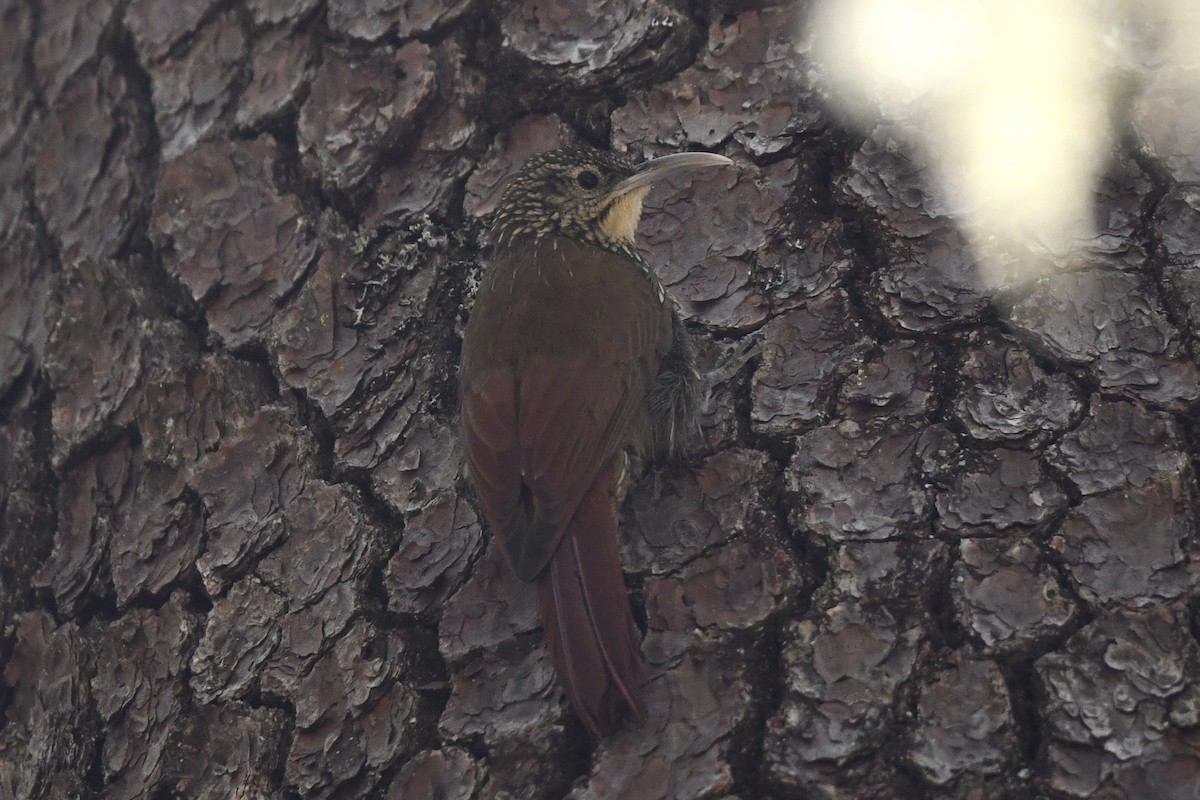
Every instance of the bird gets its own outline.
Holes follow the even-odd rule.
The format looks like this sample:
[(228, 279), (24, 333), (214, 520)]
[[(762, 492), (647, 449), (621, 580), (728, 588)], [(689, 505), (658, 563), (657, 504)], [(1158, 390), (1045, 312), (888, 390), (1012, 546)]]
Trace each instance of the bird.
[(645, 196), (653, 184), (676, 173), (734, 163), (723, 155), (695, 152), (670, 154), (637, 165), (613, 152), (578, 144), (532, 156), (505, 187), (491, 221), (492, 254), (464, 329), (459, 374), (459, 410), (468, 473), (483, 515), (518, 579), (536, 584), (543, 633), (555, 671), (580, 721), (597, 738), (613, 733), (626, 717), (644, 718), (640, 694), (645, 669), (618, 550), (619, 510), (633, 472), (648, 460), (680, 456), (696, 423), (703, 390), (694, 344), (676, 305), (634, 242)]

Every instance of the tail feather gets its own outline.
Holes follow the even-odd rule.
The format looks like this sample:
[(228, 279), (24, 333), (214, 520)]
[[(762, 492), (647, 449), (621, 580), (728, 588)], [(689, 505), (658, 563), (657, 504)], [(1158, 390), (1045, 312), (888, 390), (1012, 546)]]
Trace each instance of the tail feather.
[(640, 718), (643, 710), (637, 696), (643, 677), (643, 665), (617, 548), (617, 513), (610, 494), (612, 475), (606, 469), (587, 493), (567, 527), (560, 544), (538, 583), (539, 607), (552, 660), (574, 708), (586, 726), (597, 736), (613, 731), (627, 711)]

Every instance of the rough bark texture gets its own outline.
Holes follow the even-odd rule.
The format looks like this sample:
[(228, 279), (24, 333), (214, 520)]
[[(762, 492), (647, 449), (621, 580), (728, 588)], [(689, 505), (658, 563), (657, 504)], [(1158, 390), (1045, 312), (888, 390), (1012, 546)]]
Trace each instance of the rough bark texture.
[[(889, 125), (856, 136), (824, 112), (812, 83), (806, 3), (717, 0), (246, 0), (0, 0), (0, 796), (16, 798), (885, 798), (1195, 798), (1200, 784), (1200, 596), (1196, 541), (1200, 312), (1200, 118), (1165, 74), (1135, 103), (1096, 198), (1100, 234), (1042, 282), (989, 292), (931, 189), (928, 169)], [(540, 639), (533, 591), (515, 580), (482, 530), (463, 475), (455, 421), (458, 338), (479, 274), (483, 225), (505, 180), (527, 155), (577, 137), (647, 156), (690, 147), (713, 148), (738, 162), (652, 194), (641, 240), (715, 367), (729, 341), (757, 330), (768, 346), (750, 366), (715, 389), (691, 461), (652, 467), (627, 500), (622, 548), (649, 669), (646, 721), (595, 744), (568, 709)]]

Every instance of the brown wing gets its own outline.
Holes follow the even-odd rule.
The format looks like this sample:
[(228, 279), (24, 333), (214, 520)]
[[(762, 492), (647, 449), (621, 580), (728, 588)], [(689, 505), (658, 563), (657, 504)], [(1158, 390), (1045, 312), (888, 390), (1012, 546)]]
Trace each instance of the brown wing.
[(493, 267), (481, 290), (465, 335), (461, 379), (461, 413), (469, 466), (484, 513), (503, 540), (510, 560), (521, 579), (531, 580), (545, 567), (580, 501), (614, 453), (624, 444), (629, 426), (670, 338), (670, 313), (659, 300), (656, 288), (634, 260), (560, 238), (526, 250), (513, 249)]

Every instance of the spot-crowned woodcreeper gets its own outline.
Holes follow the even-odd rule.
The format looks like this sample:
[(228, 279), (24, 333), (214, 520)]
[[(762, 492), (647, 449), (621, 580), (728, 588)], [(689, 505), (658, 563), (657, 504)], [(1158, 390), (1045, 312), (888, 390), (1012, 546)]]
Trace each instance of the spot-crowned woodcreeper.
[(579, 145), (531, 157), (503, 192), (492, 223), (495, 257), (481, 284), (464, 336), (460, 374), (460, 402), (468, 469), (485, 516), (519, 578), (537, 583), (544, 633), (555, 668), (580, 719), (595, 736), (612, 731), (625, 713), (643, 714), (638, 694), (644, 668), (618, 553), (618, 517), (632, 461), (675, 454), (695, 425), (701, 385), (692, 343), (674, 305), (634, 242), (644, 197), (653, 182), (678, 171), (733, 163), (723, 156), (706, 153), (673, 154), (636, 166), (614, 154)]

